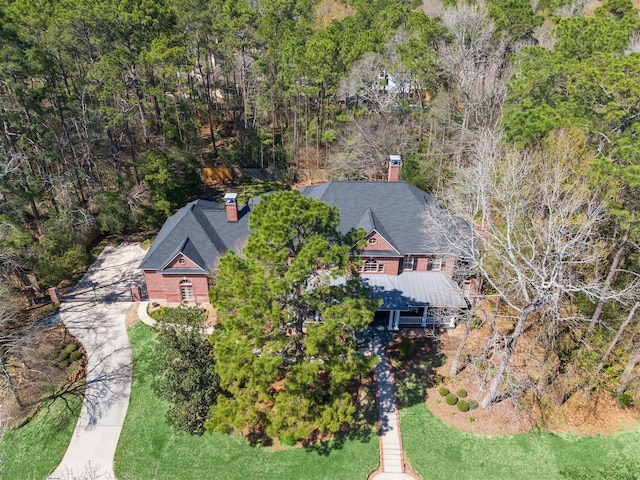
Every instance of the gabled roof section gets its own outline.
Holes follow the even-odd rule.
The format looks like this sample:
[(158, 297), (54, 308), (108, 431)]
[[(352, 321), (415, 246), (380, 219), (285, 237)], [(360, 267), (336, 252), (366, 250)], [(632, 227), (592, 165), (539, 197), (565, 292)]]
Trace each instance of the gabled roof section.
[(367, 235), (376, 229), (376, 224), (372, 210), (368, 207), (362, 218), (356, 227), (358, 229), (362, 228), (366, 231)]
[(169, 265), (179, 256), (181, 255), (187, 258), (197, 265), (201, 270), (205, 271), (206, 262), (202, 258), (200, 254), (191, 240), (187, 237), (184, 243), (175, 253), (175, 254), (168, 258), (168, 260), (165, 264), (160, 270), (166, 270)]
[(308, 186), (301, 189), (301, 193), (312, 198), (324, 201), (337, 207), (340, 212), (340, 220), (339, 230), (344, 234), (352, 228), (362, 227), (369, 232), (374, 229), (396, 248), (400, 254), (430, 254), (439, 253), (450, 247), (439, 244), (445, 239), (441, 235), (431, 239), (423, 231), (423, 213), (428, 209), (440, 210), (435, 200), (431, 195), (403, 181), (393, 182), (369, 181), (333, 181), (316, 186)]
[(220, 257), (228, 251), (237, 247), (245, 241), (248, 235), (248, 219), (252, 202), (240, 210), (238, 222), (227, 222), (225, 206), (217, 202), (202, 200), (191, 202), (168, 218), (140, 265), (143, 270), (161, 270), (180, 253), (184, 254), (206, 272), (216, 269)]
[(374, 232), (378, 233), (381, 236), (393, 247), (396, 253), (400, 253), (395, 245), (394, 245), (390, 235), (386, 232), (382, 223), (376, 217), (371, 208), (367, 208), (362, 218), (358, 224), (355, 228), (357, 229), (361, 228), (365, 230), (367, 234), (367, 236)]

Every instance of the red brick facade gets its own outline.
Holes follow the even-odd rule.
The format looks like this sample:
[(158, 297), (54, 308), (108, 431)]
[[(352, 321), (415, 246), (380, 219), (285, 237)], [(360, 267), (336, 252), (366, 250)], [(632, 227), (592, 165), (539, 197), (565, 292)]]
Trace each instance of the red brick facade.
[(455, 258), (450, 258), (434, 261), (436, 257), (427, 255), (411, 255), (411, 267), (405, 268), (404, 262), (404, 258), (396, 256), (380, 256), (378, 252), (398, 252), (380, 233), (374, 231), (367, 236), (364, 251), (361, 257), (364, 263), (361, 268), (361, 272), (369, 274), (377, 273), (391, 275), (398, 275), (403, 272), (415, 272), (438, 271), (452, 278), (455, 264)]
[(200, 303), (209, 303), (208, 293), (209, 287), (209, 280), (207, 274), (185, 274), (187, 275), (164, 273), (157, 273), (154, 271), (144, 271), (145, 280), (147, 287), (148, 296), (150, 301), (160, 301), (170, 303), (179, 303), (183, 301), (181, 287), (181, 282), (185, 282), (186, 285), (190, 284), (193, 295), (191, 302)]

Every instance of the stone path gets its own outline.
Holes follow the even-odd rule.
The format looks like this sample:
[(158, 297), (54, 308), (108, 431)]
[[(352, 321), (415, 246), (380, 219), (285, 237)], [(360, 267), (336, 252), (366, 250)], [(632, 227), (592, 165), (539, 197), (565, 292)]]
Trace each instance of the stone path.
[(395, 394), (393, 372), (390, 364), (383, 351), (377, 334), (375, 341), (375, 349), (380, 361), (375, 368), (375, 373), (377, 392), (380, 452), (380, 470), (370, 476), (368, 480), (412, 480), (418, 478), (406, 471), (401, 438), (399, 416)]
[[(114, 480), (113, 459), (127, 410), (131, 385), (132, 354), (125, 326), (125, 317), (132, 303), (128, 301), (107, 301), (125, 298), (113, 296), (105, 301), (103, 296), (97, 301), (76, 299), (61, 303), (60, 317), (68, 329), (83, 346), (87, 354), (87, 386), (80, 414), (68, 448), (62, 461), (50, 476), (49, 480)], [(137, 267), (145, 252), (136, 245), (121, 245), (117, 247), (107, 247), (73, 291), (81, 291), (90, 288), (100, 288), (107, 285), (113, 292), (124, 292), (134, 283), (141, 283), (140, 272)]]

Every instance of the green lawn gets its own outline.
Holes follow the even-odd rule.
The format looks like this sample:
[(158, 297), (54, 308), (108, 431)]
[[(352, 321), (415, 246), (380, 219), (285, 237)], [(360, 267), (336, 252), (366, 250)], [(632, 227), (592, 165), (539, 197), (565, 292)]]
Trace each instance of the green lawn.
[(166, 406), (156, 398), (150, 387), (149, 367), (153, 359), (152, 328), (140, 323), (128, 329), (134, 353), (134, 378), (129, 409), (116, 454), (115, 464), (116, 474), (120, 480), (165, 479), (226, 479), (312, 480), (341, 479), (349, 480), (364, 479), (378, 467), (378, 439), (372, 426), (363, 429), (333, 448), (310, 450), (295, 448), (275, 451), (270, 448), (249, 446), (241, 437), (209, 434), (199, 437), (175, 432), (165, 421)]
[(640, 432), (626, 433), (613, 436), (601, 436), (585, 437), (544, 433), (530, 433), (512, 436), (486, 437), (465, 433), (444, 424), (428, 411), (422, 403), (401, 410), (401, 424), (405, 453), (412, 466), (424, 478), (447, 478), (482, 480), (515, 478), (519, 480), (530, 479), (634, 479), (640, 478)]
[(69, 444), (73, 430), (77, 421), (82, 399), (76, 398), (71, 400), (72, 412), (64, 408), (62, 400), (49, 408), (43, 408), (35, 418), (22, 428), (8, 432), (0, 445), (0, 480), (23, 480), (32, 479), (37, 480), (45, 478), (58, 464), (62, 458)]

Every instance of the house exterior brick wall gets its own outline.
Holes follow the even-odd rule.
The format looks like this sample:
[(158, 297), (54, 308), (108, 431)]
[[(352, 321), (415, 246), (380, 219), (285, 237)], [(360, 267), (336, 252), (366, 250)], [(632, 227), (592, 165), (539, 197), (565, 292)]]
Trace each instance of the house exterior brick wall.
[[(364, 248), (367, 250), (384, 250), (388, 251), (391, 250), (395, 250), (395, 248), (381, 235), (377, 232), (372, 232), (367, 238), (366, 244)], [(370, 243), (373, 239), (375, 243)]]
[(443, 273), (450, 278), (453, 278), (453, 274), (455, 265), (455, 259), (453, 258), (448, 258), (443, 262), (442, 271)]
[(182, 254), (179, 254), (169, 263), (165, 270), (168, 270), (176, 268), (183, 269), (188, 268), (192, 268), (200, 270), (197, 264), (190, 260), (189, 258)]
[(171, 275), (166, 273), (158, 273), (151, 271), (145, 271), (144, 273), (149, 299), (151, 301), (161, 301), (171, 303), (180, 303), (182, 299), (180, 287), (181, 282), (185, 280), (189, 281), (192, 285), (194, 298), (194, 303), (209, 303), (208, 293), (209, 287), (209, 280), (206, 274)]

